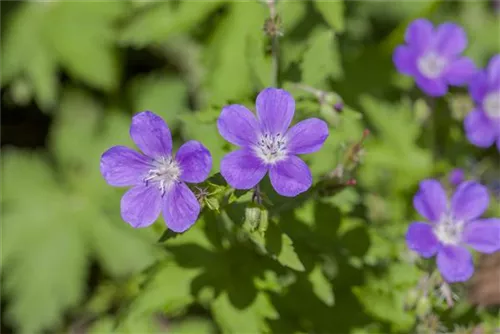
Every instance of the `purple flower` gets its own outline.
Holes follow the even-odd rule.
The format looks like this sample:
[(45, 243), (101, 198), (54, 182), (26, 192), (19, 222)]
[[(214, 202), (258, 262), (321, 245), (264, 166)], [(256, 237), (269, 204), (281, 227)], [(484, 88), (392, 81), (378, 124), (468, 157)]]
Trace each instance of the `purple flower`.
[(182, 145), (174, 157), (172, 153), (172, 138), (168, 126), (160, 117), (149, 111), (136, 114), (133, 118), (130, 130), (130, 135), (137, 146), (144, 154), (139, 153), (129, 148), (122, 146), (115, 146), (106, 151), (101, 158), (100, 167), (102, 175), (109, 185), (120, 187), (125, 186), (134, 186), (125, 193), (121, 201), (121, 217), (134, 228), (147, 227), (154, 222), (162, 211), (168, 228), (175, 232), (182, 232), (188, 229), (197, 220), (200, 210), (199, 202), (193, 193), (184, 182), (197, 183), (204, 181), (208, 176), (211, 169), (212, 159), (209, 151), (200, 143), (196, 141), (189, 141)]
[(449, 175), (449, 182), (454, 186), (456, 186), (463, 182), (465, 178), (464, 177), (464, 172), (463, 170), (459, 168), (456, 168), (452, 170)]
[(420, 188), (412, 201), (417, 212), (430, 222), (414, 222), (409, 226), (406, 237), (408, 247), (423, 257), (428, 258), (437, 254), (437, 266), (443, 278), (449, 282), (459, 282), (468, 280), (472, 276), (474, 269), (471, 255), (466, 246), (483, 253), (492, 253), (500, 249), (500, 218), (479, 219), (480, 215), (488, 208), (489, 196), (486, 187), (474, 181), (467, 181), (460, 184), (449, 201), (444, 189), (437, 180), (425, 180), (420, 183)]
[(231, 105), (224, 107), (218, 120), (217, 124), (220, 134), (229, 142), (242, 148), (225, 156), (221, 162), (221, 174), (231, 186), (237, 189), (249, 189), (255, 186), (261, 181), (268, 171), (272, 185), (277, 192), (283, 196), (293, 197), (309, 189), (312, 184), (312, 175), (307, 165), (295, 155), (315, 152), (319, 150), (329, 135), (327, 124), (320, 119), (312, 118), (300, 122), (288, 130), (295, 112), (295, 101), (289, 93), (282, 89), (266, 88), (257, 95), (256, 104), (257, 118), (248, 109), (241, 105)]
[(476, 108), (469, 114), (464, 121), (465, 132), (469, 141), (473, 144), (479, 147), (490, 147), (496, 140), (496, 146), (500, 152), (500, 55), (496, 55), (490, 60), (486, 70), (480, 72), (470, 81), (469, 91), (476, 104)]
[(466, 85), (476, 70), (475, 64), (469, 58), (460, 56), (467, 44), (467, 38), (463, 29), (458, 25), (451, 23), (444, 23), (434, 29), (432, 23), (425, 19), (415, 19), (408, 27), (405, 34), (406, 45), (398, 46), (393, 55), (393, 60), (399, 72), (414, 77), (417, 85), (420, 89), (430, 96), (442, 96), (447, 93), (448, 85)]

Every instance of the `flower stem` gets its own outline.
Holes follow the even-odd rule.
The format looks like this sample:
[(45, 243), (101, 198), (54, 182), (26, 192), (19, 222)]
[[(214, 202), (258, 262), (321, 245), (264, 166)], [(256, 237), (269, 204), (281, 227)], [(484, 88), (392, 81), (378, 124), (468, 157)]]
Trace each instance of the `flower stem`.
[[(278, 84), (279, 74), (279, 51), (278, 34), (276, 30), (271, 36), (272, 40), (271, 53), (272, 51), (272, 62), (271, 83), (273, 87), (278, 87), (279, 83)], [(276, 25), (277, 21), (277, 15), (276, 11), (275, 0), (267, 0), (267, 5), (269, 9), (271, 22)]]

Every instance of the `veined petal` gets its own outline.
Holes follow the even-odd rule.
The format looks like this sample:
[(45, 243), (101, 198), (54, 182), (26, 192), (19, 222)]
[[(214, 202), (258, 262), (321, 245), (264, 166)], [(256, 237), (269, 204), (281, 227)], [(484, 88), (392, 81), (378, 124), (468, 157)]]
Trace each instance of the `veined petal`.
[(413, 199), (414, 206), (418, 213), (432, 222), (438, 222), (442, 215), (447, 209), (447, 198), (445, 190), (437, 180), (430, 179), (420, 182), (419, 189)]
[(405, 34), (405, 42), (420, 52), (425, 50), (430, 43), (433, 33), (434, 29), (432, 23), (426, 19), (421, 18), (413, 21), (408, 27)]
[(172, 147), (172, 139), (170, 131), (167, 125), (163, 119), (150, 111), (147, 111), (136, 114), (133, 118), (130, 133), (131, 137), (137, 146), (143, 153), (152, 158), (171, 155)]
[(444, 96), (448, 91), (448, 87), (444, 79), (441, 77), (434, 79), (429, 79), (425, 77), (419, 73), (415, 76), (415, 80), (417, 85), (422, 91), (428, 95), (433, 97), (437, 97)]
[(278, 194), (288, 197), (294, 197), (308, 190), (312, 184), (312, 175), (307, 165), (298, 157), (291, 155), (286, 160), (280, 161), (270, 167), (270, 175), (271, 184)]
[(464, 126), (467, 138), (474, 145), (480, 147), (487, 147), (491, 146), (494, 142), (496, 137), (496, 130), (489, 118), (480, 110), (474, 110), (467, 115), (464, 121)]
[(178, 163), (181, 169), (181, 175), (180, 177), (182, 181), (192, 183), (199, 183), (204, 181), (208, 176), (212, 167), (212, 158), (210, 153), (207, 148), (197, 141), (192, 140), (183, 144), (179, 149), (176, 155), (175, 159)]
[(322, 147), (329, 134), (328, 126), (325, 121), (315, 118), (311, 118), (302, 121), (293, 126), (287, 133), (288, 142), (287, 147), (288, 151), (293, 154), (303, 154), (316, 152)]
[(463, 52), (467, 45), (467, 37), (464, 29), (460, 26), (456, 24), (447, 22), (440, 25), (437, 28), (433, 43), (435, 48), (441, 55), (448, 56), (455, 56)]
[(200, 211), (200, 205), (196, 197), (186, 184), (179, 182), (168, 192), (164, 198), (163, 207), (163, 214), (168, 228), (175, 232), (180, 233), (185, 231), (195, 223), (198, 218)]
[(121, 215), (124, 221), (125, 221), (135, 228), (147, 227), (155, 222), (159, 215), (161, 210), (161, 194), (158, 188), (151, 186), (139, 185), (133, 188), (132, 188), (125, 193), (121, 200)]
[(489, 195), (486, 187), (474, 181), (467, 181), (460, 184), (453, 195), (451, 201), (451, 212), (456, 219), (468, 221), (479, 217), (487, 209), (489, 202)]
[(470, 222), (466, 225), (463, 234), (463, 239), (466, 244), (475, 250), (484, 253), (492, 253), (500, 250), (500, 218), (491, 218), (487, 219), (483, 219)]
[(436, 253), (440, 246), (440, 244), (433, 232), (432, 226), (429, 224), (421, 222), (415, 222), (410, 225), (406, 234), (406, 240), (408, 247), (412, 250), (416, 252), (423, 257), (427, 258), (432, 257)]
[(242, 149), (227, 154), (221, 161), (221, 174), (228, 183), (231, 186), (236, 189), (251, 189), (259, 183), (266, 174), (268, 169), (259, 158), (256, 157), (250, 150)]
[(477, 72), (477, 69), (474, 63), (470, 58), (465, 57), (461, 57), (449, 64), (446, 70), (446, 73), (444, 74), (445, 78), (449, 84), (458, 86), (468, 84)]
[(100, 171), (107, 183), (113, 186), (129, 186), (141, 183), (144, 176), (150, 168), (149, 159), (135, 151), (127, 147), (121, 146), (114, 146), (106, 151), (101, 157), (100, 166)]
[(259, 124), (254, 114), (244, 106), (240, 105), (230, 105), (223, 108), (221, 113), (217, 121), (217, 125), (219, 132), (224, 139), (233, 144), (240, 146), (248, 146), (257, 142), (260, 129)]
[(450, 283), (466, 281), (472, 277), (474, 270), (472, 257), (469, 251), (463, 247), (453, 246), (444, 246), (438, 251), (437, 260), (437, 266), (444, 280)]
[(496, 88), (500, 88), (500, 54), (497, 54), (491, 58), (488, 64), (487, 70), (488, 72), (488, 82), (491, 87)]
[(279, 133), (283, 135), (289, 127), (295, 112), (295, 102), (290, 93), (282, 89), (270, 88), (266, 88), (259, 93), (256, 100), (256, 110), (262, 130), (271, 134), (275, 134)]

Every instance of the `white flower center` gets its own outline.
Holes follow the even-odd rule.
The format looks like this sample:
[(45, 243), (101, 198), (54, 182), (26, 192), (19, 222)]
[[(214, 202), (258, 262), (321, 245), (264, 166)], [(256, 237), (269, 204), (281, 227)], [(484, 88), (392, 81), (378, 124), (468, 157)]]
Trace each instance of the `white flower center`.
[(151, 164), (153, 168), (149, 170), (147, 175), (144, 179), (144, 181), (147, 185), (150, 182), (154, 183), (160, 190), (163, 195), (174, 183), (178, 181), (181, 173), (180, 167), (174, 159), (170, 156), (166, 156), (154, 160)]
[(490, 93), (484, 98), (483, 103), (483, 108), (487, 115), (491, 118), (499, 119), (500, 117), (500, 91), (496, 91), (498, 92), (492, 92)]
[(254, 147), (254, 151), (257, 155), (264, 163), (269, 164), (273, 164), (286, 158), (287, 154), (286, 146), (287, 142), (285, 137), (279, 133), (275, 134), (277, 135), (265, 134), (261, 135), (260, 139)]
[(462, 240), (462, 236), (465, 222), (458, 220), (454, 220), (451, 215), (443, 215), (443, 216), (433, 229), (435, 235), (442, 244), (449, 245), (455, 245), (459, 244)]
[(446, 58), (440, 56), (434, 52), (431, 51), (426, 53), (417, 60), (417, 66), (420, 72), (426, 77), (430, 79), (434, 79), (439, 77), (445, 69), (447, 62)]

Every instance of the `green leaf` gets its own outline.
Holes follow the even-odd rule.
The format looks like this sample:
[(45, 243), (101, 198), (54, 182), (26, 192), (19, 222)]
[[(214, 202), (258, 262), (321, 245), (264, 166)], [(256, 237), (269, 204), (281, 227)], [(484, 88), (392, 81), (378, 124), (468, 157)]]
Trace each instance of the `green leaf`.
[(139, 319), (150, 316), (157, 312), (161, 311), (168, 315), (172, 315), (181, 311), (193, 302), (194, 298), (191, 292), (191, 281), (200, 273), (200, 269), (182, 268), (170, 260), (165, 260), (157, 265), (149, 275), (143, 287), (127, 308), (122, 320), (119, 324), (119, 328), (126, 327), (133, 323)]
[[(32, 179), (23, 190), (24, 196), (8, 195), (8, 208), (2, 211), (2, 229), (5, 234), (2, 243), (2, 268), (9, 268), (4, 274), (5, 281), (3, 285), (4, 292), (10, 302), (6, 310), (7, 319), (21, 333), (32, 333), (39, 332), (61, 322), (63, 313), (68, 308), (77, 307), (83, 296), (87, 265), (86, 257), (87, 251), (79, 230), (74, 224), (71, 209), (65, 202), (64, 196), (55, 186), (49, 187), (46, 180), (40, 177), (41, 184)], [(15, 161), (11, 161), (11, 154), (3, 157), (7, 161), (1, 173), (7, 179), (13, 179), (20, 171), (37, 165), (41, 167), (40, 173), (47, 169), (43, 162), (17, 157)], [(7, 184), (5, 189), (12, 188)], [(40, 194), (42, 188), (44, 193)]]
[(174, 334), (194, 334), (192, 333), (214, 334), (216, 333), (216, 329), (213, 322), (208, 319), (201, 318), (195, 317), (189, 317), (184, 320), (180, 322), (175, 322), (169, 326), (169, 333)]
[(95, 88), (107, 91), (112, 91), (116, 89), (120, 80), (120, 66), (117, 51), (114, 45), (115, 33), (113, 29), (113, 23), (124, 14), (126, 8), (124, 2), (109, 2), (105, 3), (87, 2), (69, 2), (61, 1), (51, 3), (46, 15), (46, 37), (48, 43), (62, 65), (76, 80), (80, 80)]
[(31, 81), (33, 88), (35, 99), (42, 110), (48, 110), (53, 108), (57, 100), (59, 80), (58, 81), (57, 72), (58, 69), (56, 60), (52, 53), (44, 47), (40, 46), (37, 51), (26, 65), (26, 70), (27, 76)]
[(336, 79), (341, 78), (343, 74), (336, 36), (331, 30), (319, 29), (312, 34), (307, 43), (308, 47), (304, 54), (300, 67), (302, 72), (302, 83), (309, 85), (316, 88), (322, 88), (327, 87), (327, 80), (330, 78)]
[(308, 278), (312, 285), (313, 291), (317, 297), (321, 300), (327, 305), (332, 306), (335, 300), (332, 287), (330, 283), (323, 273), (320, 266), (317, 266), (309, 273)]
[(232, 2), (229, 6), (227, 13), (221, 20), (216, 29), (206, 51), (206, 67), (211, 69), (210, 70), (203, 85), (207, 88), (207, 92), (213, 104), (224, 104), (229, 101), (237, 101), (247, 97), (253, 90), (250, 63), (247, 59), (248, 55), (248, 46), (249, 36), (256, 36), (257, 39), (263, 34), (262, 29), (264, 23), (268, 15), (268, 9), (262, 4), (255, 2)]
[(266, 323), (266, 319), (276, 319), (278, 315), (266, 294), (262, 292), (258, 293), (252, 304), (245, 308), (241, 309), (233, 305), (226, 292), (219, 295), (213, 302), (211, 306), (212, 315), (219, 326), (222, 333), (227, 334), (240, 333), (243, 328), (245, 332), (252, 333), (265, 333), (269, 331)]
[(222, 5), (224, 1), (217, 0), (215, 1), (185, 1), (175, 5), (171, 2), (156, 3), (143, 10), (132, 18), (121, 33), (119, 39), (122, 44), (138, 47), (144, 47), (149, 44), (162, 42), (165, 41), (174, 34), (182, 34), (196, 27)]
[(307, 11), (307, 7), (308, 3), (305, 1), (277, 1), (276, 10), (281, 20), (281, 25), (283, 28), (285, 36), (298, 25), (306, 17)]
[(177, 77), (169, 76), (165, 73), (155, 73), (147, 76), (139, 77), (135, 77), (131, 82), (129, 90), (131, 104), (133, 108), (134, 113), (149, 110), (161, 116), (167, 123), (171, 129), (174, 129), (181, 115), (188, 110), (188, 93), (186, 83)]
[(324, 19), (335, 32), (343, 32), (345, 29), (344, 13), (345, 9), (344, 0), (331, 0), (327, 1), (323, 0), (315, 0), (314, 4), (317, 10), (320, 12)]
[(293, 269), (300, 271), (304, 271), (305, 269), (297, 254), (294, 249), (292, 240), (285, 234), (281, 235), (282, 240), (281, 251), (277, 258), (280, 263)]
[(33, 91), (36, 100), (41, 109), (46, 110), (52, 108), (57, 98), (57, 87), (58, 83), (57, 74), (57, 60), (55, 59), (51, 49), (47, 46), (43, 28), (45, 23), (46, 17), (44, 5), (37, 3), (21, 3), (8, 21), (5, 33), (5, 38), (2, 38), (1, 56), (2, 60), (1, 65), (1, 84), (4, 86), (17, 78), (25, 75)]

